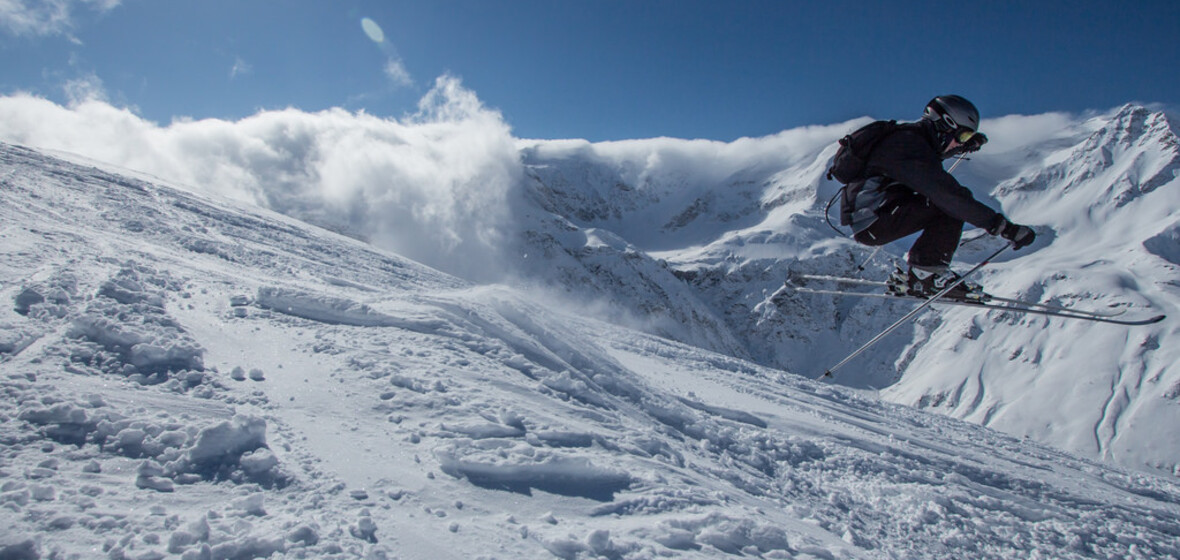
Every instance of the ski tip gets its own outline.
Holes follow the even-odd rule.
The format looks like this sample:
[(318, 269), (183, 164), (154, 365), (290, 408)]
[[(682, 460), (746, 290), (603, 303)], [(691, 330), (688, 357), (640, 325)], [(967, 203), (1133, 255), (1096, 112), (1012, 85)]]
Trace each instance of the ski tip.
[(1126, 321), (1114, 319), (1098, 319), (1096, 320), (1118, 324), (1133, 326), (1142, 326), (1156, 324), (1162, 321), (1167, 317), (1164, 313), (1156, 316), (1141, 320)]
[(833, 377), (831, 370), (828, 370), (815, 379), (820, 380), (829, 379)]

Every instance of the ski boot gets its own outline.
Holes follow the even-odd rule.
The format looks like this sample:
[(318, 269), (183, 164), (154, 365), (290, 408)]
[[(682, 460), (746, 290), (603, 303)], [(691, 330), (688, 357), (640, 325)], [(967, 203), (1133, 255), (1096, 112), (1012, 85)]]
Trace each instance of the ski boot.
[[(889, 277), (886, 283), (886, 290), (889, 295), (915, 297), (925, 299), (930, 298), (958, 280), (961, 276), (949, 270), (937, 271), (926, 270), (910, 266), (909, 270), (896, 269)], [(989, 300), (990, 296), (984, 292), (981, 285), (973, 282), (963, 281), (942, 297), (949, 300), (983, 303)]]

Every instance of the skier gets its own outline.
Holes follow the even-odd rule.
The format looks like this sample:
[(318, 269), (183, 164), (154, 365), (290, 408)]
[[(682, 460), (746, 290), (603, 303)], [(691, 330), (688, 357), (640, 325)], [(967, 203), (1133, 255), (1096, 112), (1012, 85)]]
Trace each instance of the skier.
[[(978, 150), (988, 139), (978, 131), (979, 113), (972, 103), (957, 95), (937, 96), (927, 104), (922, 119), (914, 123), (904, 123), (877, 141), (865, 159), (866, 179), (848, 185), (844, 211), (853, 230), (855, 240), (868, 246), (880, 246), (921, 231), (908, 253), (908, 270), (897, 269), (888, 280), (889, 293), (922, 297), (934, 295), (960, 277), (948, 268), (960, 240), (964, 223), (970, 223), (1011, 242), (1015, 250), (1034, 242), (1035, 234), (1030, 227), (1016, 224), (978, 200), (943, 167), (943, 159)], [(969, 301), (986, 299), (981, 285), (963, 281), (944, 297)]]

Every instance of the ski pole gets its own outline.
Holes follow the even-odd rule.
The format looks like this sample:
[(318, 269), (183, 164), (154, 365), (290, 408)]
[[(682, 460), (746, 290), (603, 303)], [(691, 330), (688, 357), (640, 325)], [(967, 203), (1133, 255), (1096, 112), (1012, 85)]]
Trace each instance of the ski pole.
[(926, 300), (920, 305), (898, 320), (834, 366), (827, 369), (818, 379), (829, 378), (834, 378), (833, 372), (846, 364), (874, 345), (893, 331), (908, 321), (937, 300), (942, 297), (963, 282), (971, 275), (988, 264), (1001, 253), (1009, 248), (1012, 244), (1007, 244), (963, 274), (957, 280)]
[(884, 245), (878, 245), (873, 251), (867, 259), (861, 264), (857, 265), (857, 270), (863, 273), (866, 269), (866, 266), (871, 262), (882, 249)]
[(986, 237), (990, 237), (990, 235), (985, 231), (974, 237), (964, 240), (959, 243), (960, 248)]
[(958, 165), (967, 159), (965, 153), (957, 156), (955, 161), (947, 171), (947, 173), (953, 172)]

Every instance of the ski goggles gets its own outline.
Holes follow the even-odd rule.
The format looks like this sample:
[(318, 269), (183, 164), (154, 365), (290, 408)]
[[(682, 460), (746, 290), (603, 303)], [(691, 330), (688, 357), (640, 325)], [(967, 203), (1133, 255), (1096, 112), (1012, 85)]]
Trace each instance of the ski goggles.
[(954, 134), (954, 138), (961, 144), (966, 144), (979, 133), (976, 131), (963, 127), (956, 130)]
[(954, 131), (953, 136), (960, 144), (965, 144), (975, 136), (978, 132), (966, 127), (958, 125), (950, 115), (943, 114), (940, 119), (946, 129)]

